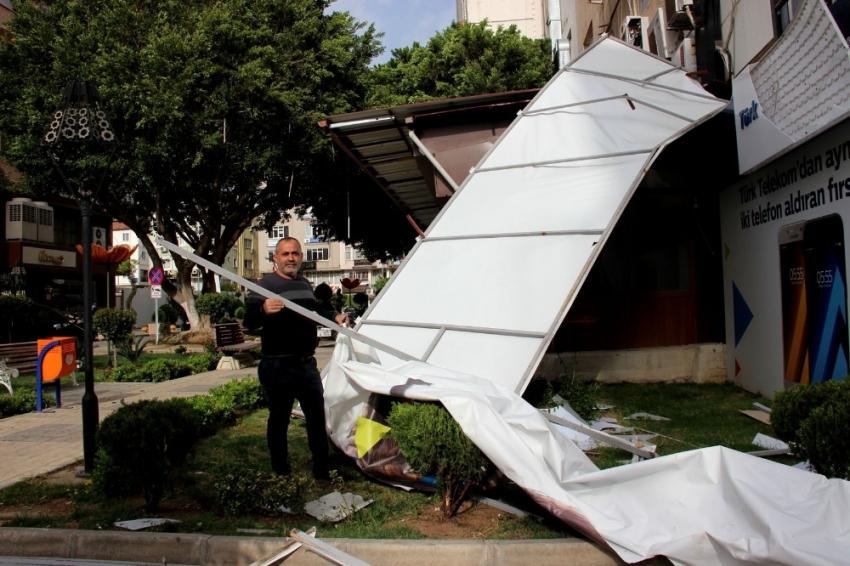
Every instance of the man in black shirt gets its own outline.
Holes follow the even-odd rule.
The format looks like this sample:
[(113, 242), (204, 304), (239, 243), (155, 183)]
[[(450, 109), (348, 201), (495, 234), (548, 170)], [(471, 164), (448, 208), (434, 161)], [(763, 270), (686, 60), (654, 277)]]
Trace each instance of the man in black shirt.
[[(291, 471), (288, 459), (287, 431), (294, 399), (299, 400), (306, 419), (308, 440), (313, 459), (313, 476), (318, 479), (329, 479), (328, 441), (325, 421), (323, 389), (314, 354), (317, 343), (316, 323), (286, 308), (283, 300), (269, 299), (252, 293), (247, 299), (244, 325), (250, 329), (261, 327), (262, 357), (257, 374), (269, 400), (269, 417), (267, 425), (267, 439), (273, 471), (286, 476)], [(293, 238), (283, 238), (278, 242), (273, 256), (274, 272), (264, 277), (258, 284), (276, 294), (341, 325), (347, 324), (348, 316), (326, 310), (317, 303), (310, 283), (298, 274), (303, 258), (300, 242)]]

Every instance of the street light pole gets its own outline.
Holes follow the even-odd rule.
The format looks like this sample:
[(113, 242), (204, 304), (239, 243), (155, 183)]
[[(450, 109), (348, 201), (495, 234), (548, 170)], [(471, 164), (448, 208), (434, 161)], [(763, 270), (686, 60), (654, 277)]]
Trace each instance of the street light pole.
[[(84, 470), (82, 475), (87, 476), (93, 471), (96, 448), (96, 434), (99, 423), (99, 410), (97, 397), (94, 390), (93, 368), (92, 281), (92, 237), (91, 218), (93, 202), (102, 186), (118, 144), (117, 138), (94, 85), (83, 81), (70, 81), (66, 87), (63, 107), (55, 112), (49, 128), (41, 143), (49, 148), (47, 152), (68, 190), (80, 207), (82, 219), (84, 354), (85, 391), (82, 400)], [(92, 191), (84, 186), (73, 188), (52, 151), (60, 142), (86, 143), (94, 142), (111, 147), (105, 170), (96, 189)]]

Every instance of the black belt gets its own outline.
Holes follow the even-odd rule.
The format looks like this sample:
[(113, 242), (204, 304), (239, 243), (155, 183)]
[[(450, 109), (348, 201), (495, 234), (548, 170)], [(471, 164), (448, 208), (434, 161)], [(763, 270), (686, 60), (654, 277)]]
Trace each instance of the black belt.
[(283, 355), (262, 355), (262, 358), (271, 360), (280, 361), (287, 363), (305, 363), (309, 362), (314, 358), (313, 354), (305, 356)]

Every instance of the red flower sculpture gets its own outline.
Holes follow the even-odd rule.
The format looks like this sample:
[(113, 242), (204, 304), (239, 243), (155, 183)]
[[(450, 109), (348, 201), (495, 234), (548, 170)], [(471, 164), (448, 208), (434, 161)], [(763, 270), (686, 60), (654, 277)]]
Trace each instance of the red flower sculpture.
[(357, 288), (361, 284), (359, 279), (350, 280), (349, 278), (345, 278), (341, 280), (342, 286), (350, 290)]

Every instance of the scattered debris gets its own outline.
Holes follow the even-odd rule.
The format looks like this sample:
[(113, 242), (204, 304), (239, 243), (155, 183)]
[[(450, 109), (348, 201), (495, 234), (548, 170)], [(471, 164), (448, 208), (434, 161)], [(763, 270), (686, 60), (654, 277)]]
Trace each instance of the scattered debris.
[(740, 412), (767, 425), (771, 425), (770, 418), (770, 414), (761, 410), (741, 410)]
[(758, 432), (753, 439), (751, 444), (767, 449), (789, 449), (789, 445), (786, 443), (780, 440)]
[(142, 530), (169, 523), (180, 523), (180, 520), (165, 518), (145, 518), (133, 520), (115, 522), (114, 526), (124, 529), (134, 531)]
[(753, 403), (754, 408), (765, 412), (769, 414), (772, 414), (772, 409), (760, 403), (756, 402)]
[[(565, 436), (583, 451), (591, 450), (598, 447), (599, 442), (584, 433), (557, 423), (553, 423), (558, 431)], [(549, 413), (566, 420), (586, 427), (590, 426), (582, 419), (570, 408), (568, 404), (548, 410)]]
[(321, 521), (336, 522), (340, 521), (372, 503), (373, 500), (364, 500), (361, 496), (348, 493), (343, 495), (338, 492), (333, 492), (305, 504), (305, 512)]
[(312, 538), (305, 533), (294, 528), (290, 533), (290, 537), (304, 545), (307, 549), (334, 564), (341, 566), (370, 566), (369, 564), (347, 553), (320, 540)]
[(640, 412), (624, 417), (624, 419), (629, 420), (642, 420), (665, 421), (670, 421), (671, 419), (665, 417), (647, 413), (643, 412)]
[(809, 461), (804, 461), (792, 466), (794, 468), (799, 469), (813, 473), (818, 473), (814, 468)]
[(531, 517), (538, 521), (542, 522), (543, 518), (539, 516), (522, 510), (502, 502), (486, 497), (479, 495), (473, 495), (472, 499), (480, 503), (482, 503), (504, 512), (509, 513), (521, 517)]
[[(652, 451), (636, 447), (630, 442), (624, 438), (615, 436), (569, 420), (541, 409), (541, 412), (545, 418), (551, 422), (586, 434), (592, 438), (606, 444), (626, 450), (642, 458), (647, 459), (656, 457), (656, 454)], [(633, 430), (622, 427), (625, 430)]]
[[(291, 538), (283, 547), (251, 564), (250, 566), (268, 566), (279, 561), (293, 553), (301, 547), (302, 543)], [(302, 534), (308, 537), (315, 537), (316, 532), (316, 528), (314, 526), (306, 532)]]
[(630, 427), (625, 427), (619, 424), (615, 418), (611, 417), (603, 417), (590, 423), (590, 427), (595, 430), (608, 432), (614, 434), (620, 434), (633, 431), (634, 429)]

